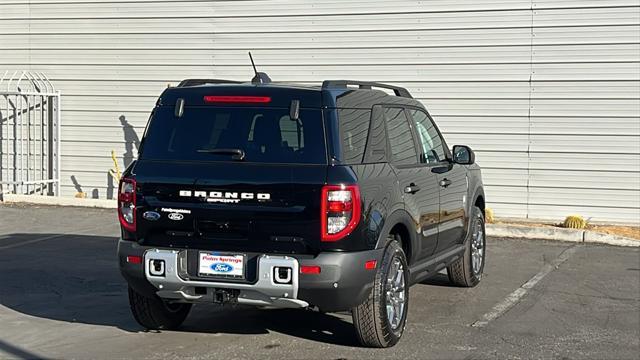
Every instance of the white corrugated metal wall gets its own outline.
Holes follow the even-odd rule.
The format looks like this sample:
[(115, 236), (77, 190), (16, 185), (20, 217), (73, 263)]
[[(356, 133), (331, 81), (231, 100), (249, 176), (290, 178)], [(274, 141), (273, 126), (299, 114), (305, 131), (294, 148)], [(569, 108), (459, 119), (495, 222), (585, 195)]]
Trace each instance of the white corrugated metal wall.
[(349, 0), (295, 1), (290, 0), (256, 1), (1, 0), (0, 5), (0, 69), (25, 69), (45, 72), (63, 93), (63, 195), (71, 196), (80, 190), (92, 197), (111, 197), (114, 191), (107, 172), (112, 166), (109, 153), (113, 148), (127, 164), (135, 156), (137, 144), (156, 97), (164, 87), (190, 77), (211, 77), (249, 80), (252, 74), (245, 51), (252, 50), (261, 69), (278, 81), (314, 82), (329, 78), (348, 78), (382, 81), (403, 85), (427, 105), (451, 144), (465, 143), (477, 150), (479, 163), (483, 166), (488, 200), (498, 216), (557, 218), (577, 212), (597, 220), (640, 222), (640, 0), (489, 0), (377, 1)]

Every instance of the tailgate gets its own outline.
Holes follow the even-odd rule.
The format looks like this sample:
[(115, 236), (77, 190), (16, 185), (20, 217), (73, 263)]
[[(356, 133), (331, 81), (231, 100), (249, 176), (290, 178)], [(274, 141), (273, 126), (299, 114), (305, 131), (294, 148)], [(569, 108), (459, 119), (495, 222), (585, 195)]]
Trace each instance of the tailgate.
[[(297, 165), (230, 162), (181, 162), (140, 160), (136, 165), (136, 176), (143, 198), (138, 207), (138, 237), (146, 245), (225, 251), (294, 253), (313, 254), (319, 252), (320, 238), (320, 191), (326, 179), (326, 165)], [(149, 216), (148, 212), (158, 213), (160, 217)]]

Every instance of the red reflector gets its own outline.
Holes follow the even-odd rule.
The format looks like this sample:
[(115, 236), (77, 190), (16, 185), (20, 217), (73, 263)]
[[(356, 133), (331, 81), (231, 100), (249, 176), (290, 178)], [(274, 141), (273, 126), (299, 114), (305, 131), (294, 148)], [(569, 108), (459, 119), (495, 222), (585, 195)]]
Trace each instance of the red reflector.
[(268, 103), (271, 101), (271, 97), (265, 96), (204, 96), (204, 101), (207, 103)]
[(372, 270), (376, 268), (377, 264), (377, 260), (370, 260), (365, 262), (365, 269), (368, 270)]
[(320, 266), (301, 266), (300, 269), (300, 273), (305, 274), (318, 274), (322, 271), (321, 270)]
[(127, 262), (133, 264), (141, 264), (142, 262), (142, 257), (138, 256), (127, 256)]

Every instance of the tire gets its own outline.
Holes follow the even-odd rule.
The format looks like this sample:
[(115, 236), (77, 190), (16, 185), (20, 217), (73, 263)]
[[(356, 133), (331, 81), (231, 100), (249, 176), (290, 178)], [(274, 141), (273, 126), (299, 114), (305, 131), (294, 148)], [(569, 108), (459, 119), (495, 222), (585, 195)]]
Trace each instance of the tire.
[(146, 297), (138, 293), (129, 286), (129, 301), (131, 311), (136, 321), (142, 326), (150, 330), (170, 330), (178, 328), (183, 322), (187, 316), (191, 308), (192, 304), (167, 303), (158, 297)]
[[(447, 271), (450, 282), (456, 286), (463, 287), (474, 287), (479, 283), (482, 277), (485, 264), (486, 250), (486, 238), (484, 214), (480, 208), (473, 206), (471, 217), (471, 229), (465, 242), (465, 250), (463, 256), (448, 266)], [(480, 262), (474, 269), (474, 254), (476, 254), (476, 260), (479, 256)]]
[[(376, 274), (373, 288), (367, 300), (362, 304), (352, 309), (353, 323), (360, 342), (364, 347), (385, 348), (394, 346), (400, 339), (405, 328), (408, 309), (409, 291), (409, 276), (408, 267), (405, 255), (396, 237), (390, 236), (390, 241), (387, 246), (381, 263)], [(400, 309), (400, 315), (393, 317), (393, 323), (389, 320), (387, 303), (387, 299), (396, 300), (396, 306), (391, 309)], [(389, 281), (389, 277), (395, 274), (402, 274), (402, 279), (395, 277), (393, 286)], [(387, 291), (395, 288), (396, 292)]]

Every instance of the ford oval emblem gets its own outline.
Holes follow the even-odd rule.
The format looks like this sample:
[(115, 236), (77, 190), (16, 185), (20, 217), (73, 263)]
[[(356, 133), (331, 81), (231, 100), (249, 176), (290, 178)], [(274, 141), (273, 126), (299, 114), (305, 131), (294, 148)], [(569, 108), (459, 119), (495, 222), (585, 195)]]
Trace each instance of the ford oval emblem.
[(224, 263), (215, 263), (210, 266), (213, 271), (227, 273), (233, 271), (233, 269), (234, 269), (232, 265)]
[(185, 217), (182, 214), (178, 213), (170, 213), (168, 216), (169, 219), (177, 221), (181, 220)]
[(143, 213), (143, 218), (150, 221), (155, 221), (159, 219), (160, 219), (161, 215), (158, 213), (154, 211), (147, 211)]

